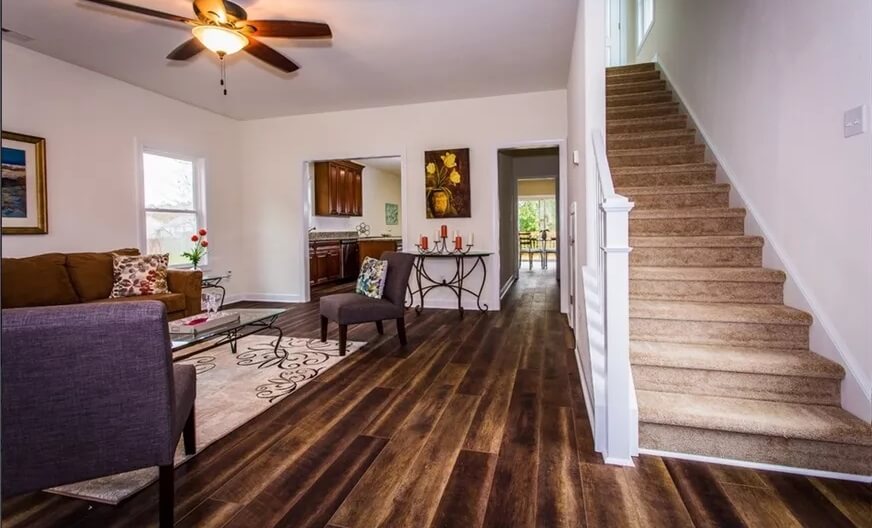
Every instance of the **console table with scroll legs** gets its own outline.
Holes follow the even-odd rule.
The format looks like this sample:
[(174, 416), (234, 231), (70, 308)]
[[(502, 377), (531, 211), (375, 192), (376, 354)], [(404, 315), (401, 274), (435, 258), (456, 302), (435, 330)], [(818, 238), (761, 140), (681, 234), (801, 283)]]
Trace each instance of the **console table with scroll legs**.
[[(410, 302), (409, 307), (415, 304), (416, 296), (418, 303), (415, 309), (419, 315), (425, 307), (425, 301), (428, 294), (435, 289), (446, 288), (453, 292), (457, 299), (457, 308), (462, 319), (464, 315), (464, 310), (462, 302), (464, 293), (472, 295), (476, 302), (477, 309), (481, 312), (485, 312), (489, 309), (488, 305), (482, 302), (481, 298), (487, 277), (486, 259), (494, 253), (487, 252), (478, 252), (472, 251), (467, 253), (429, 254), (415, 254), (414, 276), (409, 286)], [(447, 273), (454, 275), (449, 279), (443, 278), (437, 280), (431, 275), (426, 266), (429, 260), (454, 264), (454, 270)], [(471, 276), (477, 269), (481, 269), (481, 280), (473, 282)], [(416, 290), (412, 289), (414, 283)]]

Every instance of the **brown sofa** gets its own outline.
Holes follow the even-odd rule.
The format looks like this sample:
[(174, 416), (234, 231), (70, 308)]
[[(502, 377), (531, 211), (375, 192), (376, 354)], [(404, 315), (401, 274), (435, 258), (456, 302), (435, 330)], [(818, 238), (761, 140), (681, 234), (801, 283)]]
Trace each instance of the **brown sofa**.
[(109, 298), (113, 284), (113, 253), (125, 255), (139, 255), (139, 249), (127, 248), (112, 252), (96, 253), (51, 253), (23, 258), (3, 258), (0, 267), (2, 282), (0, 289), (2, 308), (12, 308), (104, 302), (121, 302), (155, 300), (163, 302), (170, 320), (201, 313), (201, 271), (168, 270), (168, 284), (170, 293), (164, 294), (117, 298)]

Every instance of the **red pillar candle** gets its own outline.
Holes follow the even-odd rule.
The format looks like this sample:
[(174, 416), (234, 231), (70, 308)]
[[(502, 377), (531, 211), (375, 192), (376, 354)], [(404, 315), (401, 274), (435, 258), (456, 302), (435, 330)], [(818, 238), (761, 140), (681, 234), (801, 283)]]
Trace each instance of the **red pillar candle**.
[(428, 249), (428, 237), (424, 236), (422, 236), (420, 241), (420, 245), (421, 249), (426, 250)]
[(462, 248), (462, 237), (459, 235), (455, 237), (455, 249), (457, 250), (461, 250)]
[(447, 238), (448, 236), (448, 234), (447, 225), (442, 225), (441, 228), (441, 237), (443, 238)]

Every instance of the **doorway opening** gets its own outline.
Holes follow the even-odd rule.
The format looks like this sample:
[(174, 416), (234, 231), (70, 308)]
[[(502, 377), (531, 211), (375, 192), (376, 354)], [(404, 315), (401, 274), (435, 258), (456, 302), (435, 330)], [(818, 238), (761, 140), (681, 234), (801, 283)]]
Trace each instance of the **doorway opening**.
[(349, 158), (308, 161), (304, 166), (306, 206), (303, 214), (307, 240), (304, 246), (307, 255), (306, 300), (311, 299), (313, 290), (338, 291), (352, 287), (358, 277), (361, 264), (366, 257), (378, 258), (383, 251), (402, 251), (404, 228), (402, 176), (403, 162), (401, 156), (381, 156), (376, 157)]
[(505, 295), (515, 282), (537, 274), (537, 283), (546, 284), (552, 281), (560, 282), (561, 260), (561, 220), (560, 179), (563, 171), (559, 146), (537, 146), (530, 148), (505, 148), (498, 151), (500, 229), (500, 276), (501, 296)]

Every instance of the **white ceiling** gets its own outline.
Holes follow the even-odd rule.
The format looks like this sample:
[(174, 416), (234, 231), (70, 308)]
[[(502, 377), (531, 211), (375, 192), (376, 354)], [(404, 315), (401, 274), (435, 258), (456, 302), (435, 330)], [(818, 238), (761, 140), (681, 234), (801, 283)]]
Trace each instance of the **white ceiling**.
[(382, 157), (380, 158), (374, 158), (354, 159), (352, 161), (361, 165), (379, 170), (393, 175), (400, 176), (401, 174), (401, 157)]
[[(165, 95), (237, 119), (246, 119), (565, 88), (567, 79), (577, 0), (239, 0), (251, 19), (295, 19), (328, 22), (334, 33), (333, 41), (323, 42), (263, 38), (266, 42), (302, 66), (298, 72), (283, 75), (243, 52), (228, 58), (228, 96), (221, 95), (218, 60), (213, 54), (204, 52), (186, 63), (167, 61), (164, 56), (191, 35), (186, 26), (73, 0), (2, 0), (2, 26), (32, 38), (26, 47)], [(125, 0), (149, 8), (194, 17), (190, 0)]]

